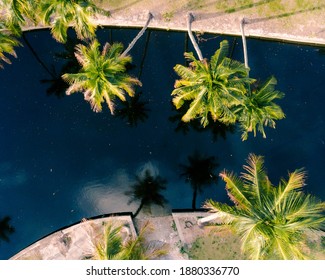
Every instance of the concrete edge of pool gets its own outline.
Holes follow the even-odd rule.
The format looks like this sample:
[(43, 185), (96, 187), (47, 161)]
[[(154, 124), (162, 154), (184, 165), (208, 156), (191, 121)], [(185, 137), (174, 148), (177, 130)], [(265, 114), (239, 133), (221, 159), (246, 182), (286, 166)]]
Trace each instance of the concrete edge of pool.
[(137, 236), (137, 231), (147, 220), (153, 227), (153, 231), (146, 236), (147, 241), (157, 242), (161, 244), (167, 244), (169, 253), (160, 259), (175, 259), (179, 260), (186, 259), (186, 256), (180, 253), (180, 246), (189, 245), (196, 240), (199, 235), (204, 233), (205, 229), (198, 226), (197, 220), (202, 217), (210, 214), (202, 211), (196, 211), (194, 212), (175, 212), (161, 216), (147, 216), (143, 215), (139, 218), (132, 219), (131, 213), (111, 214), (104, 217), (102, 216), (88, 219), (84, 219), (80, 222), (59, 230), (37, 241), (14, 255), (10, 260), (80, 260), (93, 254), (94, 250), (94, 242), (103, 236), (103, 231), (105, 223), (112, 222), (117, 225), (126, 225), (129, 229), (131, 236)]

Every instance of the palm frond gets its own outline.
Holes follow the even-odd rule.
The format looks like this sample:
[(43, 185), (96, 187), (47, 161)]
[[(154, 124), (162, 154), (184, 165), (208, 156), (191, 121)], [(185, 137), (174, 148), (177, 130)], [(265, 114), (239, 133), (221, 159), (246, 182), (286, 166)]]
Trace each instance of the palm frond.
[(264, 161), (263, 157), (254, 155), (255, 154), (250, 154), (247, 161), (248, 165), (244, 165), (243, 167), (246, 172), (241, 174), (241, 177), (245, 180), (245, 184), (249, 185), (252, 190), (251, 191), (251, 200), (256, 200), (259, 206), (262, 206), (263, 201), (262, 200), (262, 195), (265, 191), (265, 187), (269, 186), (268, 185), (264, 183), (268, 180), (267, 177), (266, 173), (264, 170)]
[[(10, 59), (5, 55), (5, 53), (10, 55), (14, 57), (17, 57), (16, 53), (14, 49), (15, 47), (20, 46), (21, 46), (21, 44), (16, 38), (9, 30), (3, 29), (3, 27), (0, 22), (0, 29), (2, 29), (2, 31), (0, 33), (0, 61), (3, 61), (9, 64), (11, 63)], [(0, 62), (0, 68), (3, 68), (3, 66)]]
[(245, 190), (243, 182), (234, 174), (223, 171), (224, 172), (220, 173), (220, 177), (225, 181), (228, 195), (238, 208), (248, 210), (251, 206), (251, 204), (247, 196), (247, 191)]
[(220, 46), (219, 48), (211, 58), (211, 60), (210, 64), (212, 69), (214, 69), (218, 67), (222, 62), (224, 58), (228, 55), (229, 51), (229, 44), (227, 40), (222, 40), (224, 41), (220, 42)]
[(305, 184), (306, 173), (301, 169), (293, 172), (289, 174), (289, 179), (288, 181), (284, 180), (280, 183), (276, 196), (276, 197), (274, 205), (276, 208), (286, 197), (289, 194), (293, 191), (297, 191), (302, 189), (302, 188)]
[(103, 10), (99, 8), (90, 0), (77, 0), (73, 1), (57, 0), (43, 0), (40, 4), (40, 8), (42, 16), (41, 18), (44, 24), (51, 24), (51, 31), (54, 38), (60, 42), (66, 42), (67, 38), (66, 36), (67, 30), (70, 25), (74, 28), (79, 39), (89, 39), (94, 37), (97, 26), (92, 19), (97, 13), (108, 15), (108, 12)]

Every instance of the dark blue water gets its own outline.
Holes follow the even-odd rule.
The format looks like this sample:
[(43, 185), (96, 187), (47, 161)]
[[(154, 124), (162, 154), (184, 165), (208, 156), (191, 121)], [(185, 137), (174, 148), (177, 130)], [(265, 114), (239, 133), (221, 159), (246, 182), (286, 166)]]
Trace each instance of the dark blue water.
[[(59, 228), (79, 221), (83, 218), (114, 212), (135, 211), (138, 204), (127, 205), (129, 199), (124, 193), (134, 181), (134, 176), (147, 168), (168, 180), (167, 189), (164, 194), (169, 203), (167, 209), (191, 208), (192, 188), (180, 175), (180, 164), (187, 164), (187, 157), (197, 151), (203, 155), (216, 157), (219, 166), (216, 173), (224, 169), (240, 172), (249, 152), (264, 155), (269, 176), (274, 184), (289, 171), (304, 167), (308, 174), (306, 190), (324, 200), (325, 192), (322, 182), (322, 173), (325, 162), (324, 96), (325, 92), (325, 56), (315, 47), (304, 46), (248, 39), (249, 60), (252, 76), (264, 80), (273, 73), (278, 80), (278, 89), (287, 95), (279, 103), (286, 114), (286, 119), (277, 122), (277, 130), (267, 129), (267, 139), (250, 136), (248, 141), (241, 142), (239, 130), (214, 139), (210, 129), (202, 133), (191, 128), (188, 133), (175, 132), (178, 123), (169, 119), (177, 113), (172, 109), (170, 96), (176, 77), (172, 67), (177, 63), (184, 63), (183, 53), (186, 48), (184, 33), (151, 31), (145, 59), (142, 55), (146, 45), (146, 36), (142, 37), (130, 54), (134, 57), (134, 67), (130, 70), (132, 75), (138, 75), (143, 62), (141, 97), (140, 101), (146, 102), (148, 119), (132, 128), (126, 120), (110, 114), (105, 105), (102, 113), (93, 113), (81, 94), (59, 98), (46, 92), (50, 85), (39, 81), (51, 78), (27, 47), (17, 49), (18, 59), (13, 59), (12, 65), (7, 65), (0, 73), (0, 218), (8, 214), (16, 232), (10, 236), (10, 243), (0, 242), (0, 259), (8, 258), (39, 238)], [(63, 46), (55, 42), (47, 31), (27, 32), (26, 37), (46, 66), (53, 71), (52, 66), (59, 73), (66, 60), (56, 57), (55, 53), (63, 51)], [(105, 29), (98, 32), (101, 41), (120, 41), (127, 45), (136, 34), (137, 30), (111, 30)], [(197, 200), (198, 207), (208, 198), (227, 201), (223, 183), (219, 180), (216, 186), (207, 187)], [(210, 57), (224, 37), (205, 34), (206, 41), (199, 43), (205, 57)], [(242, 47), (239, 39), (234, 44), (233, 58), (242, 60)], [(232, 46), (234, 37), (227, 37)]]

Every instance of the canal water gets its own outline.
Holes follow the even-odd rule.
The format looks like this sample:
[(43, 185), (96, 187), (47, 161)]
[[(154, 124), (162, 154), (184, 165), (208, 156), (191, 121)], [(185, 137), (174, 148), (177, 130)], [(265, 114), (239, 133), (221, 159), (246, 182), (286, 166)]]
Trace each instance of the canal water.
[[(167, 180), (166, 189), (162, 193), (168, 201), (164, 208), (153, 207), (152, 212), (159, 215), (174, 209), (191, 209), (193, 190), (183, 175), (182, 165), (189, 165), (188, 157), (198, 154), (204, 157), (214, 157), (216, 163), (215, 174), (225, 169), (240, 173), (249, 153), (265, 156), (265, 166), (274, 185), (290, 171), (304, 167), (307, 173), (305, 191), (313, 194), (324, 200), (325, 192), (322, 173), (325, 165), (325, 112), (324, 108), (325, 82), (325, 58), (324, 49), (314, 47), (251, 39), (247, 40), (250, 69), (250, 76), (263, 81), (273, 74), (278, 80), (277, 89), (285, 93), (285, 98), (278, 101), (286, 115), (285, 119), (278, 121), (276, 129), (266, 129), (267, 138), (249, 136), (247, 141), (242, 142), (237, 128), (225, 129), (219, 126), (203, 130), (190, 126), (181, 126), (180, 115), (173, 108), (170, 95), (177, 77), (172, 68), (177, 64), (184, 64), (184, 51), (194, 51), (184, 32), (167, 32), (152, 30), (144, 35), (131, 51), (133, 62), (128, 72), (132, 75), (140, 77), (143, 86), (136, 91), (139, 96), (136, 119), (125, 117), (122, 103), (118, 103), (116, 109), (119, 114), (112, 116), (104, 105), (103, 113), (93, 113), (81, 93), (66, 97), (60, 88), (61, 84), (49, 81), (60, 76), (61, 69), (74, 69), (70, 48), (55, 42), (47, 30), (26, 32), (24, 46), (17, 49), (18, 58), (0, 72), (0, 219), (8, 215), (11, 219), (10, 223), (15, 229), (15, 233), (9, 235), (10, 242), (0, 241), (0, 259), (7, 259), (36, 240), (60, 228), (79, 221), (84, 218), (110, 213), (134, 211), (138, 208), (139, 202), (128, 203), (130, 198), (125, 193), (135, 181), (135, 175), (141, 176), (146, 170)], [(241, 38), (220, 36), (213, 34), (202, 34), (199, 43), (204, 57), (210, 58), (223, 39), (229, 40), (233, 59), (243, 60)], [(100, 29), (97, 36), (101, 42), (121, 42), (126, 46), (139, 31), (131, 29)], [(209, 198), (228, 203), (223, 181), (218, 180), (215, 184), (203, 187), (196, 200), (198, 209)]]

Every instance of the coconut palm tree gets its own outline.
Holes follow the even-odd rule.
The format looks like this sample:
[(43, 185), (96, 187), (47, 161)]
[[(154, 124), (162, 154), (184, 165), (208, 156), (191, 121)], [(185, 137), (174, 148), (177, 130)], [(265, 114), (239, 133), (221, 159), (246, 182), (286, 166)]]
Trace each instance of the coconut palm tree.
[(102, 111), (102, 104), (105, 100), (111, 113), (114, 114), (114, 101), (116, 97), (125, 102), (125, 93), (132, 97), (134, 94), (133, 86), (141, 84), (139, 80), (130, 76), (125, 73), (126, 69), (126, 65), (132, 61), (131, 56), (126, 55), (122, 56), (121, 53), (123, 49), (122, 44), (118, 43), (110, 45), (106, 43), (101, 52), (99, 49), (100, 45), (98, 41), (94, 40), (89, 47), (79, 44), (76, 47), (75, 55), (82, 67), (79, 73), (66, 73), (61, 77), (71, 85), (67, 90), (65, 94), (69, 95), (75, 92), (83, 92), (85, 100), (89, 101), (92, 109), (96, 112)]
[(57, 41), (62, 42), (66, 42), (67, 38), (67, 31), (69, 26), (72, 26), (76, 33), (79, 39), (88, 39), (94, 37), (97, 26), (92, 19), (96, 14), (101, 14), (106, 16), (110, 16), (110, 13), (96, 6), (92, 0), (76, 0), (72, 1), (60, 0), (43, 0), (40, 4), (40, 10), (41, 20), (43, 23), (51, 26), (51, 32), (53, 36)]
[(100, 112), (102, 109), (101, 103), (106, 102), (110, 110), (111, 114), (114, 114), (114, 100), (117, 96), (122, 101), (126, 101), (125, 94), (126, 93), (133, 98), (135, 92), (133, 86), (137, 85), (141, 86), (141, 82), (136, 78), (131, 77), (125, 73), (127, 64), (131, 63), (132, 59), (128, 54), (137, 41), (143, 34), (147, 28), (153, 16), (149, 11), (147, 21), (145, 25), (129, 45), (122, 54), (123, 46), (119, 43), (115, 43), (111, 45), (107, 43), (104, 46), (102, 51), (100, 53), (99, 48), (100, 44), (95, 38), (88, 48), (81, 44), (77, 45), (75, 55), (82, 67), (79, 73), (67, 73), (61, 76), (71, 85), (66, 92), (67, 95), (79, 91), (83, 92), (85, 99), (90, 102), (92, 109), (96, 112)]
[(243, 25), (246, 21), (241, 21), (245, 59), (245, 64), (233, 60), (227, 57), (229, 47), (227, 41), (222, 41), (219, 48), (211, 58), (210, 61), (204, 59), (191, 31), (191, 24), (194, 18), (190, 13), (188, 16), (188, 33), (200, 60), (196, 60), (192, 53), (185, 53), (185, 57), (191, 61), (189, 68), (181, 65), (177, 65), (173, 68), (182, 79), (175, 81), (175, 88), (172, 93), (174, 104), (177, 110), (191, 101), (187, 111), (182, 117), (182, 121), (187, 122), (199, 118), (203, 127), (208, 126), (210, 117), (214, 122), (218, 121), (227, 125), (239, 122), (243, 131), (242, 139), (246, 140), (249, 132), (253, 131), (256, 136), (256, 125), (265, 138), (264, 126), (275, 126), (274, 120), (282, 119), (284, 115), (280, 107), (272, 101), (277, 98), (282, 98), (283, 94), (278, 92), (274, 91), (274, 78), (270, 78), (261, 88), (261, 92), (258, 91), (252, 92), (250, 85), (256, 80), (249, 78), (249, 72), (246, 43), (243, 31)]
[[(275, 120), (283, 119), (285, 116), (280, 106), (274, 103), (273, 100), (283, 98), (284, 94), (281, 92), (273, 90), (277, 82), (274, 77), (270, 77), (262, 86), (248, 86), (247, 94), (243, 96), (243, 102), (237, 111), (240, 116), (238, 120), (242, 131), (242, 140), (246, 140), (248, 137), (248, 132), (254, 132), (254, 136), (256, 136), (256, 128), (266, 139), (266, 135), (264, 130), (264, 126), (275, 128)], [(241, 34), (243, 46), (244, 60), (246, 69), (249, 71), (247, 48), (246, 39), (244, 29), (245, 24), (249, 23), (248, 19), (243, 18), (240, 23)]]
[(136, 217), (143, 208), (143, 207), (147, 208), (154, 204), (158, 205), (162, 207), (168, 202), (160, 192), (166, 189), (167, 180), (158, 175), (153, 175), (149, 169), (146, 169), (143, 175), (136, 175), (136, 182), (131, 186), (131, 190), (125, 192), (126, 195), (131, 196), (131, 198), (128, 203), (132, 203), (132, 202), (140, 200), (140, 204), (133, 216)]
[(9, 54), (14, 57), (17, 57), (16, 53), (14, 49), (16, 46), (20, 46), (21, 44), (17, 39), (11, 32), (11, 31), (7, 29), (3, 22), (0, 22), (0, 63), (0, 68), (3, 68), (3, 64), (2, 66), (1, 61), (3, 61), (10, 64), (11, 63), (10, 59), (4, 54)]
[(187, 122), (199, 117), (203, 126), (207, 126), (209, 122), (209, 115), (215, 121), (219, 121), (226, 124), (231, 124), (236, 122), (236, 115), (231, 108), (242, 103), (241, 96), (245, 94), (246, 90), (246, 85), (254, 81), (248, 78), (248, 72), (244, 65), (227, 57), (229, 49), (228, 41), (225, 40), (220, 43), (220, 47), (211, 58), (210, 61), (204, 59), (191, 31), (191, 23), (194, 18), (192, 14), (188, 14), (188, 33), (198, 56), (199, 60), (194, 57), (193, 53), (184, 53), (185, 58), (190, 61), (189, 68), (179, 64), (174, 67), (175, 72), (182, 78), (175, 82), (175, 88), (172, 93), (173, 99), (173, 103), (177, 109), (183, 106), (186, 101), (191, 101), (189, 108), (182, 118), (182, 121)]
[(192, 209), (196, 210), (196, 204), (197, 194), (202, 192), (204, 186), (208, 186), (217, 182), (217, 176), (215, 173), (215, 168), (218, 167), (215, 157), (211, 156), (210, 157), (206, 157), (196, 152), (188, 157), (189, 165), (180, 165), (182, 171), (181, 176), (185, 177), (185, 180), (191, 184), (193, 191), (192, 205)]
[(123, 225), (118, 226), (111, 223), (106, 225), (104, 233), (104, 238), (100, 238), (95, 244), (95, 254), (89, 258), (91, 259), (102, 260), (142, 260), (155, 259), (166, 254), (167, 252), (167, 245), (159, 245), (156, 243), (148, 242), (146, 239), (146, 234), (153, 230), (153, 229), (149, 222), (146, 222), (140, 230), (138, 235), (136, 237), (132, 237), (126, 236), (123, 239), (122, 233), (125, 228)]
[(274, 77), (270, 77), (264, 84), (254, 90), (250, 90), (243, 98), (243, 103), (238, 107), (238, 111), (239, 116), (238, 121), (240, 125), (242, 133), (242, 140), (247, 140), (249, 132), (253, 132), (255, 137), (257, 129), (266, 139), (266, 135), (264, 130), (264, 126), (275, 128), (275, 120), (279, 120), (285, 117), (285, 115), (282, 110), (280, 106), (275, 103), (274, 104), (274, 100), (283, 98), (284, 94), (281, 92), (275, 90), (274, 88), (277, 82)]
[(10, 222), (11, 218), (8, 216), (6, 216), (0, 220), (0, 244), (2, 239), (3, 240), (7, 242), (9, 242), (9, 235), (15, 232), (15, 230), (13, 226), (11, 226), (9, 222)]
[(305, 234), (309, 230), (316, 230), (324, 228), (325, 216), (324, 217), (325, 203), (310, 195), (303, 192), (302, 188), (305, 184), (305, 173), (301, 170), (296, 170), (289, 174), (289, 180), (282, 179), (277, 187), (272, 185), (268, 177), (264, 168), (264, 160), (262, 156), (258, 156), (251, 154), (248, 158), (247, 163), (244, 167), (245, 172), (240, 177), (230, 172), (225, 171), (220, 174), (221, 178), (226, 182), (226, 188), (229, 196), (235, 205), (231, 206), (210, 199), (205, 203), (205, 207), (215, 213), (199, 221), (201, 224), (216, 219), (218, 224), (222, 224), (230, 226), (241, 238), (243, 252), (247, 253), (251, 259), (303, 259), (308, 257), (301, 250)]
[(209, 116), (215, 121), (219, 121), (226, 124), (236, 123), (237, 117), (233, 109), (242, 103), (241, 97), (246, 93), (246, 84), (253, 81), (247, 77), (247, 70), (243, 64), (237, 61), (232, 60), (226, 57), (228, 52), (229, 46), (227, 41), (222, 41), (219, 48), (211, 58), (210, 63), (206, 60), (197, 60), (192, 53), (185, 53), (185, 57), (191, 61), (189, 68), (182, 65), (177, 65), (173, 68), (182, 79), (175, 81), (175, 88), (172, 93), (173, 99), (173, 103), (177, 109), (183, 106), (186, 101), (191, 100), (190, 106), (186, 113), (182, 118), (182, 121), (188, 122), (196, 118), (201, 118), (201, 123), (205, 128), (209, 123)]

